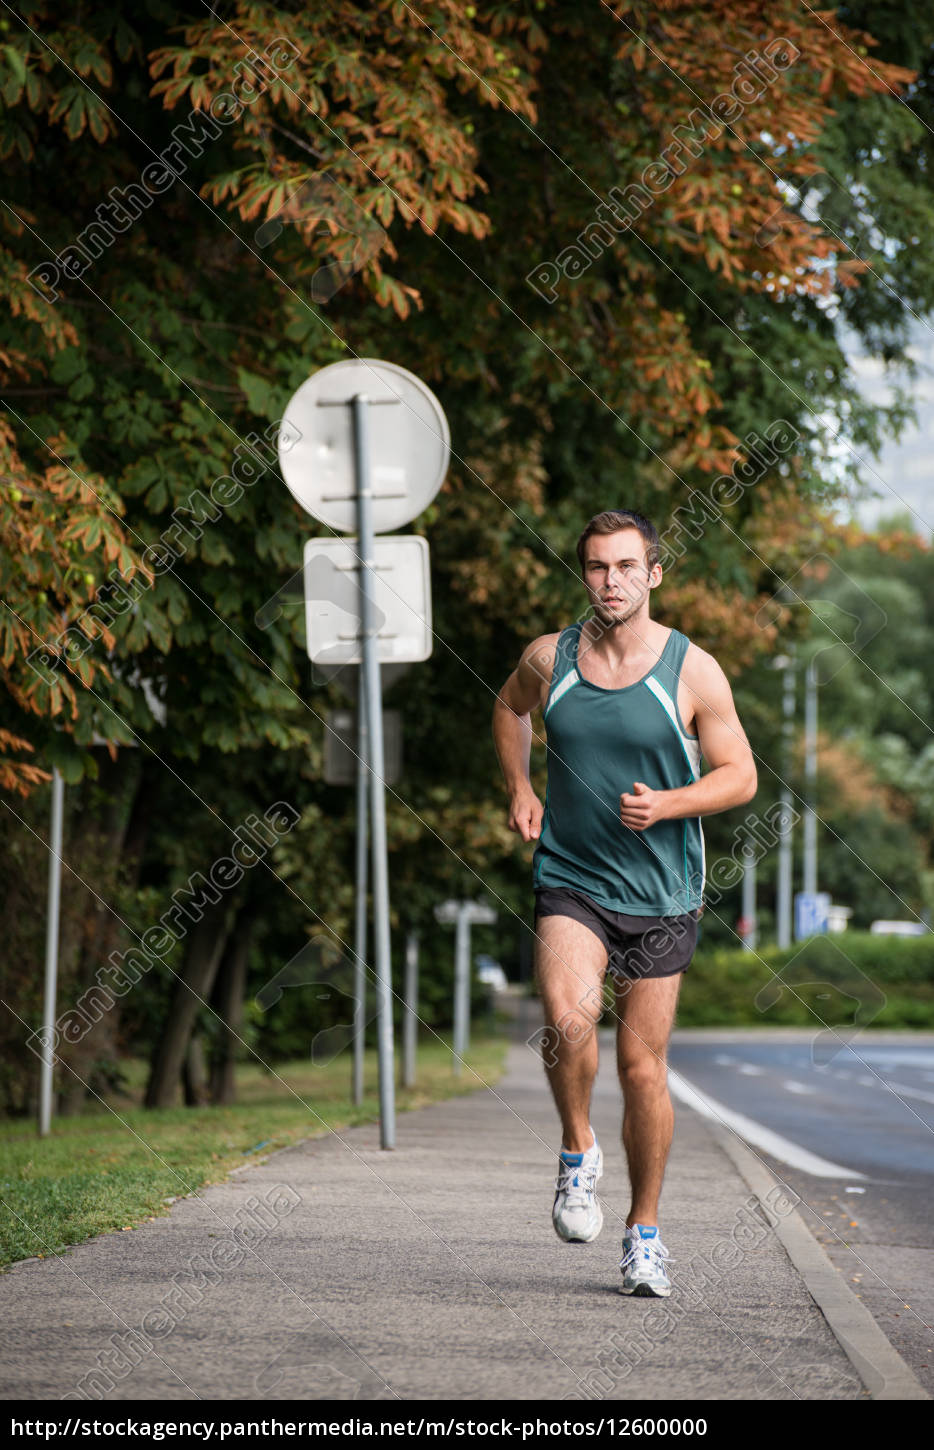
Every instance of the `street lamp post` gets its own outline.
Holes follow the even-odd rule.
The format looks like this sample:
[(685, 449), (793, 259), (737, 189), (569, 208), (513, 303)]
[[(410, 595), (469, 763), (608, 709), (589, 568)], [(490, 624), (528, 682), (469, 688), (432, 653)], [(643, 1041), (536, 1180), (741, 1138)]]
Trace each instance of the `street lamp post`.
[(818, 887), (816, 791), (818, 760), (817, 733), (818, 706), (817, 699), (817, 673), (816, 664), (814, 659), (807, 664), (805, 679), (805, 779), (806, 807), (804, 819), (804, 861), (803, 882), (805, 894), (816, 894)]
[(783, 669), (782, 782), (780, 795), (782, 827), (779, 843), (776, 904), (776, 930), (777, 944), (780, 949), (790, 947), (792, 939), (793, 868), (793, 810), (790, 780), (793, 764), (794, 726), (796, 686), (794, 660), (792, 656), (781, 656), (775, 662), (776, 667)]

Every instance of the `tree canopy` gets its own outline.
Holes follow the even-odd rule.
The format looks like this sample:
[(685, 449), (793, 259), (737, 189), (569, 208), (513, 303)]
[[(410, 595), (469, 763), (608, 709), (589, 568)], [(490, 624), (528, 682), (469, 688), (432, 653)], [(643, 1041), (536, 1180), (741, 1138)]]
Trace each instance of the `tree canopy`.
[[(452, 424), (453, 462), (442, 493), (413, 527), (431, 540), (435, 650), (390, 697), (404, 712), (406, 775), (389, 803), (397, 919), (425, 920), (438, 895), (491, 889), (514, 931), (526, 914), (527, 862), (506, 829), (488, 722), (494, 696), (527, 639), (574, 618), (584, 603), (572, 548), (585, 519), (604, 506), (633, 506), (658, 521), (669, 551), (658, 616), (714, 652), (735, 678), (809, 626), (792, 607), (762, 612), (781, 584), (827, 548), (828, 508), (855, 480), (861, 459), (908, 415), (905, 395), (883, 410), (860, 397), (843, 346), (848, 335), (910, 382), (905, 313), (931, 310), (930, 25), (866, 5), (819, 13), (789, 1), (574, 5), (565, 0), (299, 5), (236, 0), (222, 18), (203, 6), (145, 0), (70, 9), (24, 0), (0, 20), (1, 267), (7, 305), (0, 325), (2, 390), (0, 787), (29, 822), (53, 763), (75, 789), (68, 860), (102, 885), (109, 931), (95, 935), (91, 887), (72, 878), (69, 991), (84, 987), (103, 950), (148, 927), (182, 882), (221, 853), (236, 825), (279, 799), (294, 803), (302, 822), (230, 900), (217, 961), (197, 966), (206, 990), (247, 918), (258, 959), (296, 950), (311, 912), (346, 940), (352, 915), (350, 797), (320, 781), (325, 712), (340, 692), (309, 678), (301, 611), (287, 596), (274, 620), (263, 608), (295, 574), (312, 524), (284, 490), (275, 461), (278, 424), (289, 396), (312, 371), (345, 356), (384, 357), (413, 369), (435, 389)], [(126, 1030), (151, 1035), (170, 1010), (172, 978), (200, 949), (189, 938), (124, 1008)]]

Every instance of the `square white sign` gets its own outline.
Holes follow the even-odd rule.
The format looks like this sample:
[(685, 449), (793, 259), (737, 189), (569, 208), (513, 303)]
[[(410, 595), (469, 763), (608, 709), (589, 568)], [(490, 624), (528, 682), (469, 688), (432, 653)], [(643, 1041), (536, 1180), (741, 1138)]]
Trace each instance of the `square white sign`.
[[(374, 572), (378, 653), (380, 662), (419, 662), (431, 657), (432, 643), (429, 553), (427, 541), (421, 536), (384, 535), (374, 538)], [(308, 540), (303, 551), (307, 654), (317, 664), (360, 664), (363, 658), (360, 636), (359, 548), (357, 538), (320, 538)]]

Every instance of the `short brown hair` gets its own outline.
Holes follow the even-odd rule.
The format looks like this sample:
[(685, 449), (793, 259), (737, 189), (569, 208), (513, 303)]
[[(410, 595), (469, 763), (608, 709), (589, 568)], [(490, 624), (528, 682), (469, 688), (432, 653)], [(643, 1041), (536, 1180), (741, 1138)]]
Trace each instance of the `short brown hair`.
[(659, 561), (660, 543), (657, 529), (649, 520), (640, 514), (629, 510), (608, 510), (597, 514), (589, 521), (577, 542), (577, 551), (580, 567), (583, 575), (586, 542), (594, 535), (607, 535), (628, 528), (636, 528), (645, 543), (645, 565), (649, 570)]

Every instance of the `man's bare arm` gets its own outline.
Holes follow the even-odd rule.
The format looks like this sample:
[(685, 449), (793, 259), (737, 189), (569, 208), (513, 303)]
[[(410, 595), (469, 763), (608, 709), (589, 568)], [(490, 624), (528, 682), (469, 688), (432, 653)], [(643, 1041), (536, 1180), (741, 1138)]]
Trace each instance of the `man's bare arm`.
[(494, 742), (509, 796), (509, 828), (518, 832), (524, 841), (538, 839), (544, 808), (531, 786), (529, 768), (532, 732), (531, 713), (543, 705), (551, 679), (557, 634), (538, 638), (525, 650), (516, 669), (507, 679), (496, 700), (493, 717)]
[(736, 711), (729, 683), (719, 664), (706, 652), (694, 649), (684, 678), (694, 697), (694, 723), (704, 758), (712, 768), (699, 780), (686, 786), (668, 790), (652, 790), (644, 782), (634, 782), (631, 789), (620, 796), (620, 814), (623, 824), (640, 831), (660, 820), (712, 814), (749, 801), (756, 792), (757, 774), (752, 752)]

